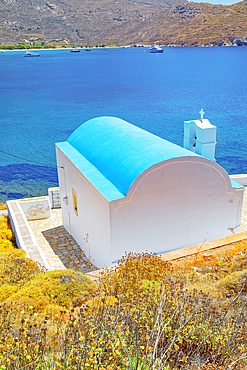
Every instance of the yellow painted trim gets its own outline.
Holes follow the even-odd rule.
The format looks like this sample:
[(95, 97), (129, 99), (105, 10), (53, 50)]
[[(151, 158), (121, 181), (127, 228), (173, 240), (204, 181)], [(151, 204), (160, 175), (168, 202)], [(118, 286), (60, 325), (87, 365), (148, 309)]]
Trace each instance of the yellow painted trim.
[(30, 198), (26, 199), (21, 199), (17, 201), (19, 202), (30, 202), (32, 201), (45, 200), (49, 198), (47, 196), (43, 196), (43, 197)]
[[(122, 204), (130, 202), (132, 198), (137, 190), (138, 187), (147, 176), (155, 171), (156, 171), (164, 167), (172, 164), (191, 163), (196, 164), (205, 165), (212, 168), (218, 172), (224, 180), (225, 184), (225, 190), (227, 194), (231, 194), (235, 196), (239, 201), (241, 199), (239, 198), (233, 193), (235, 192), (227, 192), (227, 189), (226, 180), (222, 173), (214, 166), (210, 164), (202, 162), (188, 161), (189, 160), (185, 161), (172, 161), (168, 163), (166, 163), (160, 166), (155, 168), (152, 170), (147, 172), (141, 179), (137, 184), (136, 187), (130, 197), (130, 198), (121, 202), (120, 202), (116, 208), (114, 208), (114, 211), (116, 211)], [(130, 190), (135, 183), (142, 174), (141, 173), (131, 186), (125, 198), (127, 197)]]

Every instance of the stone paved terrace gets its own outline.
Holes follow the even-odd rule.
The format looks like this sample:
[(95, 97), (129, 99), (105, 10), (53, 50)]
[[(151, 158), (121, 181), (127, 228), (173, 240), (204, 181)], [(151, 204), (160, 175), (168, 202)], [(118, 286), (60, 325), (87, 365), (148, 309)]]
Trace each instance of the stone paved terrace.
[[(75, 241), (62, 225), (62, 220), (61, 209), (52, 209), (52, 217), (47, 219), (28, 221), (36, 238), (50, 267), (51, 270), (60, 269), (75, 269), (85, 273), (96, 270), (90, 263), (81, 249)], [(242, 214), (241, 231), (243, 234), (243, 238), (247, 238), (247, 187), (245, 188), (244, 201)], [(229, 237), (220, 239), (218, 245), (215, 241), (204, 243), (209, 245), (205, 246), (205, 250), (220, 246), (220, 244), (228, 244), (234, 241), (234, 234), (233, 238)], [(177, 252), (183, 253), (183, 249), (178, 251), (171, 252), (164, 255), (165, 259), (173, 259), (181, 257), (177, 255)], [(189, 250), (188, 254), (193, 254), (193, 248), (196, 248), (197, 246), (184, 248), (184, 253), (187, 254), (187, 249)], [(236, 239), (236, 240), (240, 240), (241, 236)]]
[(53, 209), (51, 217), (46, 219), (29, 221), (29, 223), (36, 238), (50, 267), (51, 270), (72, 269), (85, 273), (95, 270), (79, 246), (62, 225), (62, 218), (61, 209)]

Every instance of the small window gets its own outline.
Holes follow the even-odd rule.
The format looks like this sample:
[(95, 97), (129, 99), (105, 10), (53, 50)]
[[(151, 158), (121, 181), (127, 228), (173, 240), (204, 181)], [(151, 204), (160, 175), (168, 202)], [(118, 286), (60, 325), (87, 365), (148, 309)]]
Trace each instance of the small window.
[(77, 193), (74, 188), (72, 188), (72, 192), (73, 204), (73, 208), (76, 215), (78, 216), (78, 212), (77, 197)]

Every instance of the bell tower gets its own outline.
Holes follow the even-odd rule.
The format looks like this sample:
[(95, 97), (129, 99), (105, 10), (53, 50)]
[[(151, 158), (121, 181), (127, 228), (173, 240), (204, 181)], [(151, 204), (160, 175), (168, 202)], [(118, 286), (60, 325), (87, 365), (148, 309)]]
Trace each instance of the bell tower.
[(204, 112), (202, 108), (200, 112), (201, 118), (197, 120), (184, 121), (184, 148), (189, 150), (202, 156), (214, 161), (216, 141), (216, 127), (210, 123), (208, 119), (203, 119)]

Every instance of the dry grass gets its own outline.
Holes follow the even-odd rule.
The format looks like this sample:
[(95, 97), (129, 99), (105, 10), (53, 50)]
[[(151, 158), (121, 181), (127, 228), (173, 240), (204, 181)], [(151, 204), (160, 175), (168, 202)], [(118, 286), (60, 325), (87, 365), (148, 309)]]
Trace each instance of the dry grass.
[[(101, 275), (97, 290), (94, 284), (81, 274), (69, 270), (49, 272), (42, 271), (30, 260), (5, 253), (0, 264), (0, 370), (16, 369), (37, 370), (65, 369), (78, 370), (216, 370), (243, 370), (247, 368), (247, 310), (245, 269), (247, 240), (212, 251), (204, 252), (169, 263), (165, 262), (161, 257), (145, 253), (140, 254), (128, 253), (119, 262), (119, 266), (110, 271), (106, 269)], [(4, 230), (8, 223), (3, 218)], [(13, 244), (10, 251), (15, 251)]]
[(244, 271), (247, 267), (247, 239), (221, 247), (198, 253), (172, 262), (172, 266), (174, 273), (174, 277), (178, 283), (190, 290), (196, 289), (198, 290), (202, 290), (207, 294), (214, 297), (223, 298), (225, 295), (221, 289), (219, 289), (220, 280), (232, 274), (236, 271)]
[(44, 307), (43, 312), (49, 309), (49, 315), (43, 316), (32, 306), (23, 307), (17, 302), (3, 302), (0, 308), (0, 326), (1, 330), (0, 351), (0, 369), (3, 364), (6, 369), (46, 369), (135, 370), (159, 370), (192, 369), (196, 370), (241, 369), (246, 367), (245, 356), (247, 345), (246, 331), (247, 327), (246, 303), (241, 297), (241, 291), (234, 295), (234, 299), (229, 302), (228, 306), (220, 305), (219, 300), (195, 290), (191, 292), (180, 287), (175, 281), (170, 265), (165, 264), (159, 257), (149, 255), (145, 254), (128, 254), (122, 260), (114, 273), (106, 271), (101, 279), (98, 292), (93, 294), (90, 299), (78, 308), (58, 311), (55, 301), (51, 301), (49, 307)]

